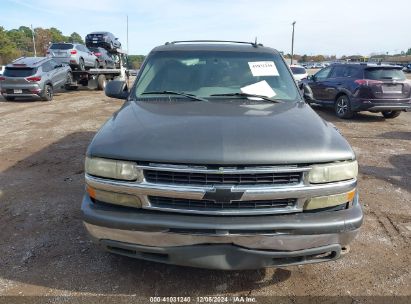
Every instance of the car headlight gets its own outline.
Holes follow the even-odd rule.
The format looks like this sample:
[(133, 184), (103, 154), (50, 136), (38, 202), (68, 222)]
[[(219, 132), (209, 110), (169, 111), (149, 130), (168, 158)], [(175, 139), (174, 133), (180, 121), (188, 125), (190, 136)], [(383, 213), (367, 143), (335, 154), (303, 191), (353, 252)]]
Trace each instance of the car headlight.
[(143, 175), (142, 170), (138, 169), (134, 162), (97, 158), (86, 157), (85, 164), (85, 173), (96, 176), (120, 180), (133, 181), (140, 181), (143, 179)]
[(358, 165), (357, 161), (343, 161), (345, 162), (329, 163), (330, 164), (313, 165), (309, 173), (309, 182), (314, 184), (319, 183), (326, 183), (347, 180), (352, 179), (357, 177), (358, 171)]

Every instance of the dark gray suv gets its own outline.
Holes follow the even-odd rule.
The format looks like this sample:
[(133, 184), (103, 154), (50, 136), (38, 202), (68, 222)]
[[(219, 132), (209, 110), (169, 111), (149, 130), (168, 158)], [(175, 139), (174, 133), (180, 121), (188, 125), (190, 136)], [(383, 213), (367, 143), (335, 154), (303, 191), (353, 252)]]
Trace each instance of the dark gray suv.
[(3, 76), (0, 76), (0, 83), (1, 93), (6, 100), (11, 101), (21, 97), (39, 97), (45, 101), (52, 101), (54, 94), (54, 90), (62, 87), (69, 88), (72, 81), (72, 77), (71, 68), (67, 65), (57, 62), (50, 58), (42, 57), (22, 57), (14, 61), (6, 66)]
[(102, 47), (109, 50), (114, 50), (118, 48), (121, 48), (121, 44), (119, 40), (112, 33), (108, 32), (93, 32), (87, 35), (86, 34), (85, 40), (87, 47)]
[(108, 252), (159, 262), (198, 267), (224, 269), (245, 269), (333, 261), (348, 252), (350, 243), (358, 233), (363, 217), (357, 190), (357, 160), (352, 148), (333, 125), (322, 119), (307, 105), (285, 61), (276, 50), (253, 43), (207, 43), (197, 42), (168, 43), (151, 51), (140, 70), (133, 86), (129, 91), (125, 82), (111, 80), (106, 87), (107, 96), (126, 99), (124, 106), (110, 118), (96, 135), (88, 148), (85, 164), (86, 193), (83, 199), (82, 208), (85, 226), (95, 241)]

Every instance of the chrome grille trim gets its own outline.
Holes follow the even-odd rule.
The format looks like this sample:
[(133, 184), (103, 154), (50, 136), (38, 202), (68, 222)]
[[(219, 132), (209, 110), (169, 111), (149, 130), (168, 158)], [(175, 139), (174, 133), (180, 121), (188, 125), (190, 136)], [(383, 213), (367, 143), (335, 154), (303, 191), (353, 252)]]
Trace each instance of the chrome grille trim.
[(235, 167), (219, 167), (219, 169), (211, 169), (204, 166), (173, 165), (165, 164), (151, 164), (147, 165), (137, 165), (137, 168), (143, 170), (153, 170), (162, 171), (181, 172), (198, 173), (221, 174), (246, 174), (269, 173), (280, 173), (303, 172), (311, 171), (311, 167), (307, 166), (300, 167), (296, 166), (259, 166), (239, 168)]
[(252, 212), (252, 214), (269, 214), (276, 210), (280, 213), (285, 213), (296, 212), (298, 207), (298, 199), (267, 200), (243, 201), (234, 201), (230, 203), (214, 203), (213, 201), (203, 200), (195, 200), (176, 198), (171, 198), (152, 196), (148, 196), (148, 200), (150, 204), (150, 209), (157, 210), (165, 210), (175, 212), (220, 215), (235, 215), (246, 212)]
[(299, 183), (302, 178), (302, 172), (274, 172), (244, 173), (232, 173), (228, 174), (224, 173), (208, 173), (186, 172), (163, 171), (151, 170), (144, 170), (144, 176), (147, 182), (159, 184), (184, 185), (197, 185), (201, 186), (228, 185), (294, 185)]

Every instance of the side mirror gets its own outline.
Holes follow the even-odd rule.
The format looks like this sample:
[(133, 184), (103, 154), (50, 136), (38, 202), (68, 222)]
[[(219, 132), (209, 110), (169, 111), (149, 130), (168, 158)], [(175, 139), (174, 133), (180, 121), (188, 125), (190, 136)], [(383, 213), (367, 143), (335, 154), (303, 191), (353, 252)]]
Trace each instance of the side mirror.
[(120, 81), (114, 80), (116, 81), (112, 81), (108, 82), (105, 88), (105, 92), (106, 96), (113, 98), (122, 99), (127, 99), (129, 95), (128, 87), (125, 81)]
[(55, 65), (54, 68), (59, 68), (63, 67), (63, 64), (57, 64), (59, 65)]
[(312, 90), (311, 89), (306, 83), (300, 82), (299, 85), (300, 90), (303, 91), (303, 95), (305, 102), (307, 102), (309, 104), (315, 101)]

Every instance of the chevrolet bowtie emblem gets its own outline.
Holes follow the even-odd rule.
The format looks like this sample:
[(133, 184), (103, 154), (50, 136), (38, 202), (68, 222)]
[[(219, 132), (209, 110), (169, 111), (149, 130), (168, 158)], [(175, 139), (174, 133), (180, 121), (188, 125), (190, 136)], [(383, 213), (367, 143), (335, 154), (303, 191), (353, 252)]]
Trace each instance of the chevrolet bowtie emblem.
[(207, 191), (203, 198), (205, 200), (209, 200), (214, 202), (215, 203), (231, 203), (232, 201), (236, 201), (241, 200), (242, 197), (244, 193), (243, 191), (234, 192), (229, 188), (215, 188), (215, 189), (211, 191)]

